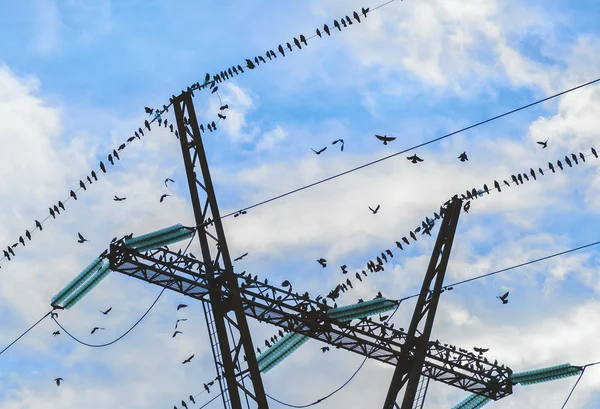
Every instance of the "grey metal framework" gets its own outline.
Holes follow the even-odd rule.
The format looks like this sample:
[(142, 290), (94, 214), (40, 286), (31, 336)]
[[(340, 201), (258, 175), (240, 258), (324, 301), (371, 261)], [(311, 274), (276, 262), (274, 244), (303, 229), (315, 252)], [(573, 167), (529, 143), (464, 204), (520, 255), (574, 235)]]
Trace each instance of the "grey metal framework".
[[(263, 283), (254, 278), (234, 273), (222, 225), (190, 90), (172, 98), (202, 256), (201, 260), (171, 251), (166, 247), (142, 253), (126, 246), (123, 239), (113, 242), (107, 255), (111, 270), (163, 287), (201, 301), (204, 308), (214, 358), (225, 408), (242, 409), (242, 395), (248, 404), (263, 409), (268, 408), (264, 389), (246, 317), (250, 317), (396, 367), (384, 408), (393, 408), (398, 391), (408, 382), (402, 409), (412, 409), (421, 375), (427, 378), (427, 383), (422, 383), (422, 405), (429, 380), (437, 381), (496, 400), (512, 394), (511, 370), (460, 348), (429, 341), (430, 334), (462, 202), (456, 197), (448, 204), (411, 324), (407, 333), (367, 318), (350, 321), (340, 321), (327, 314), (330, 308), (322, 298), (311, 299), (308, 293), (300, 294)], [(417, 328), (426, 315), (426, 322), (422, 332)], [(197, 169), (202, 173), (199, 179), (196, 174)], [(250, 384), (246, 385), (243, 379), (250, 379)]]
[[(303, 294), (294, 293), (259, 281), (249, 277), (238, 275), (240, 282), (240, 298), (246, 315), (261, 321), (308, 336), (334, 346), (392, 365), (396, 366), (403, 354), (402, 349), (408, 334), (386, 325), (367, 319), (344, 322), (331, 318), (326, 312), (331, 308)], [(201, 301), (209, 300), (209, 285), (204, 262), (163, 248), (144, 253), (128, 248), (121, 240), (112, 244), (108, 256), (112, 270), (174, 291)], [(437, 342), (428, 342), (421, 375), (443, 383), (497, 400), (513, 393), (510, 378), (512, 371), (464, 349), (443, 345)], [(223, 297), (227, 298), (227, 289), (222, 287)]]
[[(234, 274), (210, 174), (209, 168), (192, 100), (192, 91), (181, 93), (172, 100), (177, 124), (179, 137), (197, 229), (206, 276), (209, 300), (203, 304), (217, 372), (221, 376), (219, 382), (225, 408), (242, 409), (242, 394), (247, 402), (253, 401), (259, 409), (267, 409), (268, 405), (247, 322), (240, 300), (238, 283)], [(244, 356), (247, 364), (244, 371), (236, 370), (242, 366)], [(251, 388), (245, 383), (246, 374), (250, 380)], [(197, 177), (196, 171), (200, 171), (200, 178)], [(222, 293), (221, 289), (228, 290)]]

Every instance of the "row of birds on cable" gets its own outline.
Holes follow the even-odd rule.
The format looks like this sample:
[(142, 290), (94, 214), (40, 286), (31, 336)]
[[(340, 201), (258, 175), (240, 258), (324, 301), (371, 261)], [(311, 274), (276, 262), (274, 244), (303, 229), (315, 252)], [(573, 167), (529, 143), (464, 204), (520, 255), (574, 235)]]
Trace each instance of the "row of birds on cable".
[[(421, 225), (409, 232), (408, 236), (403, 236), (400, 241), (395, 241), (395, 248), (383, 250), (375, 259), (369, 260), (364, 270), (354, 272), (354, 280), (347, 279), (338, 285), (328, 293), (327, 297), (333, 300), (337, 299), (341, 294), (353, 287), (353, 283), (357, 281), (361, 281), (368, 276), (367, 272), (374, 273), (384, 270), (384, 264), (393, 257), (393, 251), (402, 250), (413, 242), (417, 242), (417, 234), (426, 235), (431, 236), (431, 231), (434, 226), (436, 221), (441, 219), (445, 215), (445, 210), (450, 201), (448, 201), (440, 207), (439, 212), (434, 212), (432, 218), (427, 217), (421, 223)], [(470, 209), (472, 199), (476, 199), (495, 189), (500, 193), (502, 188), (498, 181), (493, 181), (494, 188), (493, 189), (484, 184), (482, 189), (475, 188), (468, 190), (464, 194), (456, 195), (461, 198), (464, 202), (462, 210), (467, 213)], [(512, 184), (518, 185), (530, 180), (529, 175), (533, 180), (537, 180), (537, 176), (544, 175), (544, 170), (540, 167), (537, 172), (531, 167), (529, 174), (525, 173), (511, 176)], [(581, 162), (585, 162), (587, 156), (592, 155), (598, 159), (598, 153), (592, 146), (590, 154), (586, 155), (581, 152), (577, 155), (573, 153), (569, 156), (565, 156), (564, 161), (570, 167)], [(323, 268), (327, 266), (327, 260), (323, 258), (316, 260)], [(377, 214), (380, 208), (380, 204), (374, 208), (368, 207), (373, 214)], [(549, 161), (547, 170), (557, 172), (553, 164)], [(342, 264), (341, 268), (342, 274), (348, 274), (347, 266)], [(562, 170), (565, 168), (559, 159), (555, 165)], [(503, 180), (504, 186), (511, 186), (510, 182)], [(452, 290), (450, 286), (443, 290)]]
[[(168, 122), (167, 118), (162, 122), (161, 111), (157, 109), (154, 110), (148, 107), (144, 107), (147, 114), (155, 116), (151, 121), (144, 120), (144, 129), (140, 127), (136, 132), (117, 148), (108, 154), (106, 162), (99, 160), (99, 167), (98, 171), (92, 170), (86, 178), (79, 181), (79, 187), (70, 190), (68, 198), (63, 201), (59, 201), (54, 205), (49, 208), (49, 215), (40, 222), (39, 220), (34, 220), (35, 226), (31, 231), (28, 228), (23, 235), (19, 237), (17, 242), (3, 250), (3, 257), (9, 261), (16, 255), (14, 249), (20, 245), (25, 246), (27, 240), (32, 241), (32, 233), (36, 230), (43, 231), (43, 223), (51, 217), (54, 219), (66, 210), (65, 203), (72, 199), (77, 200), (81, 190), (86, 191), (88, 186), (99, 180), (98, 177), (100, 173), (107, 173), (107, 165), (115, 166), (115, 162), (120, 160), (119, 152), (123, 151), (131, 142), (144, 136), (144, 130), (151, 131), (151, 124), (155, 121), (167, 128)], [(227, 118), (220, 113), (229, 108), (227, 104), (220, 106), (218, 115), (220, 120)], [(216, 130), (216, 125), (214, 121), (206, 125), (208, 130)], [(113, 200), (118, 202), (126, 200), (126, 197), (120, 197), (115, 195)], [(170, 124), (168, 129), (178, 137), (177, 130), (173, 130), (173, 124)], [(78, 232), (79, 239), (78, 242), (83, 243), (87, 240)], [(169, 194), (163, 194), (159, 200), (162, 203)], [(168, 111), (168, 106), (163, 106), (164, 111)], [(171, 179), (165, 179), (165, 186), (167, 181), (174, 181)], [(201, 123), (200, 128), (204, 132), (204, 127)], [(187, 123), (186, 117), (183, 123)]]
[[(217, 377), (216, 377), (209, 382), (203, 383), (203, 387), (204, 389), (199, 393), (194, 396), (194, 395), (190, 394), (187, 401), (183, 399), (182, 399), (181, 403), (180, 408), (188, 409), (188, 403), (195, 404), (196, 404), (196, 400), (195, 399), (203, 393), (205, 392), (210, 393), (210, 389), (214, 384), (216, 382), (220, 380), (221, 379), (221, 375), (217, 375)], [(174, 405), (174, 409), (178, 409), (177, 405)]]

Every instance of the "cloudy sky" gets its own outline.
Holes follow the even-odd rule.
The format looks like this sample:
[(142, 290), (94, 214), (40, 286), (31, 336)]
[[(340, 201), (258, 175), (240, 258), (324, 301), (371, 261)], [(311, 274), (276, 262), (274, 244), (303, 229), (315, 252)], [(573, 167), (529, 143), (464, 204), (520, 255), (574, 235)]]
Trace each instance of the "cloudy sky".
[[(222, 214), (230, 212), (418, 144), (600, 77), (599, 4), (593, 1), (543, 1), (410, 0), (393, 2), (330, 37), (308, 39), (308, 45), (218, 86), (221, 101), (228, 104), (227, 119), (203, 136)], [(0, 55), (0, 201), (0, 245), (4, 248), (48, 216), (48, 207), (65, 200), (93, 168), (144, 123), (144, 106), (159, 107), (190, 84), (300, 36), (362, 8), (381, 5), (347, 0), (197, 2), (152, 0), (28, 0), (2, 3)], [(242, 217), (223, 220), (232, 256), (250, 253), (234, 266), (276, 283), (288, 279), (296, 290), (323, 295), (343, 279), (339, 265), (354, 271), (399, 240), (455, 193), (547, 165), (567, 155), (600, 147), (597, 131), (600, 103), (598, 84), (577, 91), (249, 211)], [(0, 357), (0, 408), (169, 408), (203, 391), (202, 384), (216, 377), (201, 304), (167, 291), (140, 325), (120, 341), (106, 348), (86, 348), (63, 334), (53, 337), (57, 325), (47, 318)], [(50, 309), (50, 299), (106, 247), (114, 236), (146, 233), (175, 223), (194, 224), (178, 141), (165, 129), (154, 130), (127, 146), (116, 163), (54, 219), (48, 219), (11, 261), (0, 259), (0, 348), (11, 342)], [(518, 372), (565, 363), (581, 365), (599, 360), (600, 258), (595, 246), (456, 287), (441, 297), (432, 338), (464, 348), (489, 347), (488, 355)], [(598, 161), (589, 155), (586, 162), (483, 197), (461, 214), (445, 282), (455, 282), (598, 241), (600, 190)], [(73, 309), (59, 313), (61, 324), (85, 343), (109, 343), (129, 329), (154, 301), (161, 289), (114, 273)], [(313, 402), (343, 384), (361, 363), (361, 357), (337, 349), (323, 354), (317, 341), (311, 341), (263, 377), (268, 394), (295, 406)], [(397, 251), (385, 271), (369, 277), (337, 301), (342, 305), (374, 297), (378, 290), (393, 300), (417, 293), (436, 238), (421, 236), (404, 251)], [(394, 368), (368, 361), (349, 385), (317, 407), (380, 408)], [(488, 404), (490, 408), (560, 408), (576, 379), (570, 378), (552, 383), (515, 388), (513, 396)], [(569, 409), (600, 407), (600, 369), (589, 367), (569, 403)], [(449, 409), (469, 394), (443, 384), (431, 384), (425, 407)], [(213, 120), (220, 102), (216, 94), (198, 93), (194, 102), (202, 120)], [(393, 321), (397, 327), (407, 327), (414, 307), (413, 299), (403, 302)], [(255, 343), (260, 345), (278, 329), (251, 322)], [(171, 338), (176, 319), (185, 318), (181, 337)], [(405, 157), (416, 152), (425, 161), (412, 165)], [(396, 136), (386, 147), (373, 134)], [(494, 297), (510, 290), (507, 306)], [(214, 390), (195, 399), (201, 405), (214, 395)], [(330, 263), (323, 269), (315, 260), (322, 256)], [(331, 142), (340, 138), (345, 142), (343, 151)], [(182, 367), (181, 361), (193, 353), (194, 361)], [(168, 176), (176, 181), (167, 189), (162, 182)], [(90, 242), (77, 244), (78, 231)], [(123, 203), (112, 201), (114, 195), (128, 197)], [(456, 159), (465, 150), (470, 161)], [(91, 336), (93, 326), (107, 328)], [(374, 216), (367, 207), (382, 206)], [(106, 317), (98, 310), (114, 307)], [(548, 140), (547, 150), (535, 143)], [(181, 301), (190, 307), (175, 311)], [(317, 157), (312, 150), (328, 149)], [(160, 204), (163, 193), (173, 194)], [(52, 380), (63, 377), (60, 388)], [(165, 117), (174, 122), (172, 110)]]

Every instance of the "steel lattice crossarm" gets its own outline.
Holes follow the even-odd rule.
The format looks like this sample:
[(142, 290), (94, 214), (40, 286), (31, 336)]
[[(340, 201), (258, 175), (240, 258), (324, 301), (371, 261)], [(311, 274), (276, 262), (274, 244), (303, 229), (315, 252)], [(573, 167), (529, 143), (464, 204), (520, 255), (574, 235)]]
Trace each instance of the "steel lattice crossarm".
[[(389, 326), (366, 319), (345, 321), (333, 318), (327, 312), (332, 308), (321, 302), (309, 298), (308, 294), (301, 295), (260, 282), (247, 276), (243, 278), (240, 287), (240, 296), (245, 315), (292, 331), (391, 365), (397, 365), (406, 334)], [(202, 301), (208, 300), (209, 282), (201, 261), (161, 248), (143, 254), (129, 247), (121, 240), (111, 244), (108, 256), (111, 270), (169, 289)], [(496, 400), (512, 394), (511, 370), (463, 350), (444, 346), (436, 342), (430, 342), (427, 349), (422, 374), (432, 379)], [(222, 286), (215, 291), (220, 292), (225, 311), (229, 310), (227, 287)], [(237, 375), (245, 374), (246, 369)]]

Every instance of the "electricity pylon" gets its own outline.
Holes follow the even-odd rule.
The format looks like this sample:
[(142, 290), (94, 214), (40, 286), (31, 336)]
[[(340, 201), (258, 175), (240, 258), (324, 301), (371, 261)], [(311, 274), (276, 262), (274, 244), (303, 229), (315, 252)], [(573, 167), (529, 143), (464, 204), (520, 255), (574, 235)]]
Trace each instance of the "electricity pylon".
[[(234, 273), (228, 249), (190, 92), (184, 92), (173, 100), (178, 130), (202, 255), (201, 261), (162, 247), (151, 251), (141, 252), (129, 247), (123, 239), (111, 244), (108, 256), (111, 270), (178, 292), (203, 302), (217, 372), (221, 376), (219, 383), (226, 408), (241, 409), (242, 396), (251, 401), (260, 409), (267, 408), (266, 397), (246, 320), (246, 316), (275, 325), (281, 328), (319, 340), (341, 349), (345, 349), (396, 367), (386, 402), (395, 405), (396, 395), (404, 383), (409, 382), (402, 408), (411, 408), (420, 375), (496, 400), (512, 394), (511, 370), (465, 350), (428, 341), (462, 201), (456, 198), (448, 204), (421, 293), (408, 333), (368, 319), (361, 319), (355, 322), (335, 318), (327, 312), (331, 309), (323, 300), (313, 300), (307, 294), (301, 295)], [(425, 330), (421, 331), (417, 328), (426, 314)], [(246, 377), (250, 377), (251, 389), (243, 383)], [(201, 179), (196, 178), (196, 168), (201, 172)], [(436, 279), (432, 292), (429, 287)]]

